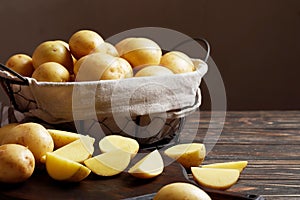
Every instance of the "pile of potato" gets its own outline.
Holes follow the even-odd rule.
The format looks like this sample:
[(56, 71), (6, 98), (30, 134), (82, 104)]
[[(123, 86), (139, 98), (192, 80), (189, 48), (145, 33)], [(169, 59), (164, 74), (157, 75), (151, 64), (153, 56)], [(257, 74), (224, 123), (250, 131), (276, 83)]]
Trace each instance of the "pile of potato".
[[(101, 153), (97, 155), (93, 155), (95, 138), (85, 135), (52, 129), (47, 129), (43, 126), (37, 123), (30, 122), (21, 124), (15, 123), (6, 125), (0, 129), (0, 182), (11, 183), (16, 183), (26, 181), (33, 174), (36, 167), (45, 168), (49, 176), (55, 180), (69, 182), (79, 182), (87, 178), (91, 172), (99, 176), (109, 177), (117, 175), (125, 171), (136, 178), (145, 179), (150, 179), (162, 174), (164, 170), (164, 160), (161, 153), (178, 162), (188, 170), (191, 170), (193, 178), (199, 185), (210, 188), (224, 190), (230, 188), (238, 181), (240, 174), (247, 165), (247, 161), (239, 161), (202, 165), (206, 155), (205, 144), (197, 143), (176, 144), (163, 151), (157, 150), (148, 153), (140, 154), (138, 158), (134, 159), (139, 152), (139, 143), (134, 139), (118, 135), (109, 135), (104, 137), (100, 140), (98, 145)], [(199, 188), (187, 183), (172, 183), (161, 188), (154, 199), (160, 200), (169, 199), (181, 199), (187, 196), (191, 199), (195, 198), (206, 199), (210, 199), (208, 195)]]
[(0, 130), (0, 182), (16, 183), (24, 181), (30, 177), (34, 171), (35, 167), (40, 164), (40, 160), (42, 156), (49, 152), (53, 151), (54, 145), (53, 139), (49, 133), (42, 125), (35, 123), (29, 123), (19, 124), (15, 123), (4, 126)]
[(80, 30), (71, 35), (68, 42), (61, 40), (57, 40), (45, 41), (39, 44), (34, 50), (32, 56), (20, 53), (13, 55), (6, 61), (6, 66), (18, 73), (26, 77), (34, 77), (37, 81), (48, 82), (92, 81), (103, 80), (112, 80), (135, 77), (150, 76), (157, 76), (191, 72), (196, 69), (190, 57), (183, 52), (175, 51), (171, 51), (163, 55), (160, 46), (154, 41), (148, 38), (142, 37), (129, 37), (122, 40), (115, 45), (105, 42), (101, 36), (97, 32), (90, 30)]

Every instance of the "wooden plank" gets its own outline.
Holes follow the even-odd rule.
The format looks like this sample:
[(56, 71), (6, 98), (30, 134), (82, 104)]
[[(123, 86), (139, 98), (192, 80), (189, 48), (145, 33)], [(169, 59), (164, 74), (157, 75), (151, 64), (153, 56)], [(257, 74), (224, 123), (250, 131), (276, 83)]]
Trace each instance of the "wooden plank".
[(300, 198), (300, 188), (299, 181), (295, 180), (260, 180), (254, 181), (244, 180), (240, 179), (237, 184), (236, 184), (229, 189), (227, 190), (230, 191), (242, 193), (256, 194), (258, 193), (265, 197), (270, 197), (270, 198), (267, 199), (274, 199), (270, 196), (285, 197), (292, 197), (296, 198), (296, 197)]
[(203, 142), (204, 140), (207, 142), (211, 142), (215, 141), (216, 137), (218, 137), (218, 143), (239, 144), (271, 144), (269, 145), (281, 144), (300, 145), (300, 135), (298, 130), (293, 130), (289, 129), (283, 130), (258, 129), (251, 129), (229, 128), (224, 128), (221, 132), (217, 129), (209, 129), (211, 130), (201, 129), (198, 130), (194, 129), (186, 129), (180, 134), (182, 139), (189, 140), (195, 139), (194, 140)]
[(230, 127), (249, 128), (253, 129), (257, 128), (276, 129), (295, 129), (300, 130), (300, 111), (250, 111), (230, 112), (226, 112), (226, 116), (225, 121), (223, 121), (222, 115), (225, 113), (220, 112), (216, 112), (213, 119), (211, 119), (211, 113), (206, 111), (196, 111), (200, 113), (194, 113), (187, 117), (186, 125), (198, 127), (203, 128), (208, 128), (208, 124), (213, 128), (218, 128), (224, 122), (224, 127)]

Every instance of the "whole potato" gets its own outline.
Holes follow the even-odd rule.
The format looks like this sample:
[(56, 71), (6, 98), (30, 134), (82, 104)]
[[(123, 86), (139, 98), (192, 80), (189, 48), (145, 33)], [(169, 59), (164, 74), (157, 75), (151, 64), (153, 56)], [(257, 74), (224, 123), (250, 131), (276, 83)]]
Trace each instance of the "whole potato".
[(72, 35), (69, 40), (69, 47), (72, 54), (77, 60), (91, 53), (103, 43), (104, 43), (104, 41), (102, 37), (96, 32), (91, 30), (80, 30), (72, 34)]
[(174, 74), (171, 70), (163, 66), (155, 65), (152, 65), (144, 67), (137, 71), (137, 74), (136, 72), (135, 77), (139, 77), (152, 76), (159, 76), (170, 75)]
[(192, 184), (183, 182), (174, 182), (176, 183), (171, 183), (164, 186), (158, 191), (154, 198), (154, 200), (170, 200), (168, 199), (177, 200), (211, 200), (211, 199), (207, 193), (201, 189)]
[(48, 152), (52, 152), (54, 148), (54, 143), (52, 138), (46, 128), (39, 124), (31, 122), (27, 123), (21, 124), (11, 129), (10, 134), (7, 134), (2, 140), (2, 144), (19, 144), (29, 148), (28, 149), (33, 153), (36, 163), (40, 163), (40, 158)]
[(182, 73), (191, 72), (195, 70), (195, 67), (190, 57), (184, 53), (183, 52), (175, 51), (170, 51), (162, 56), (160, 61), (160, 65), (164, 66), (168, 68), (174, 72), (176, 74)]
[(35, 166), (35, 160), (33, 155), (31, 151), (27, 148), (21, 145), (15, 144), (7, 144), (0, 146), (0, 182), (13, 183), (23, 182), (24, 181), (28, 179), (32, 174), (34, 170)]
[(20, 124), (18, 123), (9, 123), (11, 124), (7, 124), (1, 127), (0, 130), (0, 144), (2, 143), (2, 139), (6, 136), (5, 135), (9, 134), (10, 130), (16, 126)]
[(119, 54), (119, 56), (125, 59), (130, 63), (133, 68), (146, 65), (158, 65), (162, 56), (162, 51), (160, 47), (156, 42), (151, 39), (142, 37), (130, 37), (122, 40), (115, 45), (116, 48)]
[(108, 54), (102, 53), (94, 53), (85, 56), (79, 59), (76, 63), (74, 67), (74, 72), (76, 76), (76, 81), (86, 81), (107, 80), (113, 80), (127, 78), (132, 77), (133, 75), (132, 69), (129, 63), (125, 60)]
[(9, 58), (6, 62), (6, 66), (10, 68), (21, 75), (28, 77), (31, 77), (32, 73), (33, 73), (34, 69), (32, 61), (32, 59), (29, 55), (21, 53), (19, 54), (15, 54), (10, 57)]
[(35, 70), (32, 75), (32, 78), (34, 78), (38, 81), (53, 82), (68, 82), (70, 79), (70, 74), (66, 68), (62, 65), (58, 63), (54, 62), (47, 62), (42, 64), (36, 69)]
[(72, 56), (67, 46), (61, 41), (55, 40), (57, 41), (47, 41), (43, 42), (36, 47), (32, 55), (32, 62), (35, 69), (39, 68), (41, 65), (47, 62), (54, 62), (58, 63), (63, 66), (71, 73), (72, 73), (73, 67), (73, 61)]

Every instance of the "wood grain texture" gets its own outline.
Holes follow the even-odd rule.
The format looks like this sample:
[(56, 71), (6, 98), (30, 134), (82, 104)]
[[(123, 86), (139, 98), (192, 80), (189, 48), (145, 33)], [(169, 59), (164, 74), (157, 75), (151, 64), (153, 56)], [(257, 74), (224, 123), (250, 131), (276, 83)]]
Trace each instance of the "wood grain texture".
[[(230, 191), (260, 194), (267, 199), (300, 199), (300, 111), (235, 111), (227, 112), (224, 126), (216, 144), (208, 154), (203, 164), (241, 160), (247, 160), (249, 163), (245, 170), (242, 172), (238, 183), (228, 190)], [(197, 135), (195, 140), (203, 142), (205, 138), (206, 146), (214, 143), (214, 136), (217, 137), (220, 130), (218, 129), (220, 122), (218, 117), (212, 120), (209, 112), (201, 112), (200, 124), (194, 119), (186, 122), (187, 132), (183, 133), (187, 139), (189, 132), (194, 132), (197, 128)], [(213, 128), (208, 129), (209, 122)], [(206, 139), (208, 133), (211, 139)]]
[[(300, 199), (300, 111), (251, 111), (227, 112), (225, 122), (221, 120), (223, 113), (216, 113), (211, 119), (211, 112), (201, 112), (199, 120), (199, 113), (194, 113), (187, 118), (182, 132), (180, 135), (181, 142), (189, 141), (202, 142), (207, 146), (212, 148), (208, 152), (203, 164), (243, 160), (248, 160), (248, 165), (241, 174), (240, 178), (236, 184), (227, 190), (229, 192), (235, 192), (238, 194), (257, 194), (261, 195), (267, 199), (283, 200), (292, 199)], [(15, 186), (0, 185), (0, 199), (11, 199), (15, 198), (36, 199), (42, 196), (46, 199), (91, 199), (99, 198), (104, 199), (120, 199), (155, 192), (165, 184), (177, 181), (186, 181), (178, 164), (174, 163), (164, 169), (164, 173), (155, 179), (143, 181), (134, 178), (125, 173), (111, 178), (102, 178), (92, 175), (86, 180), (78, 184), (59, 183), (50, 179), (44, 171), (41, 175), (37, 173), (30, 179), (23, 184)], [(231, 198), (213, 198), (216, 199), (229, 199)], [(239, 199), (236, 197), (232, 197), (231, 199)]]

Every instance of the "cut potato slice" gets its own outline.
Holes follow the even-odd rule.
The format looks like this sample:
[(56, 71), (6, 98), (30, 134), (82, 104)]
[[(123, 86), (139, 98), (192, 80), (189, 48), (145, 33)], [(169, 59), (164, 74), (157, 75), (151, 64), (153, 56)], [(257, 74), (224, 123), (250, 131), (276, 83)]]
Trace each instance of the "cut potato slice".
[(159, 175), (163, 172), (164, 166), (163, 160), (158, 150), (154, 150), (139, 161), (133, 166), (130, 168), (128, 172), (132, 175), (138, 178), (145, 178), (143, 179), (151, 178), (155, 177)]
[(74, 161), (69, 160), (65, 158), (55, 154), (52, 152), (46, 154), (46, 168), (47, 172), (51, 178), (52, 178), (59, 181), (66, 181), (77, 182), (81, 181), (87, 177), (90, 174), (91, 170), (83, 165)]
[(164, 153), (169, 157), (176, 160), (182, 165), (186, 168), (195, 167), (199, 166), (203, 161), (205, 157), (206, 153), (206, 150), (204, 144), (198, 143), (188, 143), (186, 144), (179, 144), (171, 147), (165, 150)]
[(128, 137), (117, 135), (108, 135), (101, 139), (99, 143), (99, 147), (101, 151), (102, 152), (104, 153), (120, 149), (131, 154), (131, 158), (133, 158), (135, 156), (139, 149), (139, 145), (137, 141), (134, 139)]
[(83, 161), (91, 157), (94, 151), (94, 146), (93, 146), (95, 139), (91, 137), (87, 136), (80, 136), (80, 138), (62, 147), (57, 149), (54, 151), (52, 152), (56, 155), (58, 155), (76, 162), (83, 163)]
[(51, 129), (47, 129), (47, 130), (50, 134), (54, 142), (55, 149), (59, 148), (68, 144), (74, 141), (79, 139), (80, 138), (80, 134), (75, 133), (66, 131)]
[(130, 162), (131, 156), (130, 154), (122, 150), (114, 150), (116, 151), (112, 151), (95, 156), (84, 161), (84, 163), (88, 168), (92, 170), (92, 172), (98, 175), (103, 176), (111, 176), (116, 175), (120, 173), (126, 169)]
[(232, 169), (238, 169), (241, 173), (243, 169), (247, 166), (248, 162), (246, 161), (234, 161), (230, 162), (218, 163), (203, 165), (202, 168), (215, 168)]
[(210, 188), (222, 190), (228, 189), (238, 181), (240, 173), (239, 170), (235, 169), (228, 169), (212, 168), (208, 168), (192, 167), (191, 169), (194, 180), (200, 185)]

